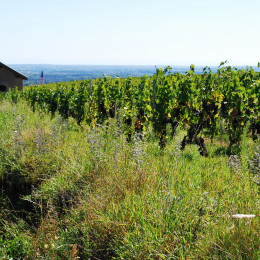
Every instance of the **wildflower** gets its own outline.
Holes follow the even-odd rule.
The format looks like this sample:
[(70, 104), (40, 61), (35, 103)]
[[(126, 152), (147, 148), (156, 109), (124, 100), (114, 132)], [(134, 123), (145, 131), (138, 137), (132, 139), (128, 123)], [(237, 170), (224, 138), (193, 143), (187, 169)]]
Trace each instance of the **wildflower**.
[(143, 138), (142, 134), (136, 132), (134, 135), (134, 144), (132, 148), (132, 154), (134, 161), (134, 165), (136, 166), (136, 170), (139, 170), (141, 165), (143, 164), (143, 159), (145, 155), (144, 146)]
[(238, 156), (236, 155), (231, 155), (229, 158), (229, 163), (232, 170), (235, 174), (239, 174), (240, 176), (241, 170), (241, 164)]
[(176, 141), (175, 146), (173, 152), (174, 156), (174, 160), (175, 166), (177, 166), (180, 160), (181, 156), (181, 142), (179, 138), (176, 138)]
[(258, 145), (256, 149), (258, 151), (256, 151), (254, 156), (250, 162), (249, 161), (250, 167), (250, 171), (254, 174), (254, 178), (255, 182), (259, 187), (259, 194), (260, 192), (260, 145)]
[(87, 140), (91, 150), (93, 158), (95, 162), (100, 162), (103, 158), (103, 154), (102, 150), (103, 150), (105, 144), (104, 139), (102, 136), (102, 126), (98, 125), (97, 125), (98, 126), (97, 128), (93, 128), (88, 135), (88, 136)]

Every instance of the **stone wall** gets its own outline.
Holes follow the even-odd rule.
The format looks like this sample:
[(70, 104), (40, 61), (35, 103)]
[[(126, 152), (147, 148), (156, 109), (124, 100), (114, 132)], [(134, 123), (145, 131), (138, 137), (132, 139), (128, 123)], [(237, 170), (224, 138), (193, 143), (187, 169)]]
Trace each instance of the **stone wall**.
[(6, 89), (7, 92), (9, 89), (17, 87), (20, 91), (23, 87), (23, 79), (18, 77), (13, 71), (6, 69), (8, 68), (1, 67), (0, 70), (0, 87), (1, 85), (3, 89), (3, 85)]

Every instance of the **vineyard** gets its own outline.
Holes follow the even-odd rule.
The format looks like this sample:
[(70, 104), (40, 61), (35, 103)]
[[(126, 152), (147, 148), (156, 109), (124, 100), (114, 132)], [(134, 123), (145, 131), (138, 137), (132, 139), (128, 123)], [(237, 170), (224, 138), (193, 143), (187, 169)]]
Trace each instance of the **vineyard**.
[(192, 64), (187, 74), (171, 73), (171, 68), (159, 69), (153, 77), (144, 77), (140, 79), (134, 79), (130, 77), (126, 79), (113, 79), (105, 77), (92, 81), (83, 81), (76, 83), (54, 84), (35, 86), (25, 89), (22, 95), (31, 105), (35, 109), (36, 107), (53, 113), (58, 112), (63, 118), (74, 117), (79, 125), (84, 122), (90, 125), (101, 124), (120, 113), (125, 125), (125, 132), (130, 140), (134, 132), (144, 132), (150, 124), (159, 138), (161, 147), (165, 146), (167, 136), (166, 131), (167, 124), (171, 125), (173, 135), (176, 126), (183, 126), (187, 129), (187, 133), (182, 142), (182, 150), (188, 144), (194, 143), (198, 145), (202, 155), (208, 155), (202, 135), (203, 131), (208, 133), (211, 139), (223, 132), (222, 122), (229, 137), (230, 147), (240, 142), (244, 127), (247, 125), (254, 141), (260, 133), (260, 108), (259, 104), (260, 86), (260, 74), (251, 69), (243, 70), (236, 70), (222, 63), (217, 73), (213, 74), (209, 68), (205, 67), (202, 75), (195, 75), (195, 68)]
[(235, 69), (222, 62), (216, 74), (206, 67), (201, 74), (196, 74), (193, 64), (185, 74), (172, 73), (171, 68), (157, 69), (153, 77), (131, 78), (116, 78), (106, 77), (90, 80), (24, 87), (23, 91), (12, 90), (6, 93), (0, 93), (0, 259), (185, 259), (259, 259), (260, 255), (260, 203), (259, 199), (260, 185), (260, 74), (251, 69)]

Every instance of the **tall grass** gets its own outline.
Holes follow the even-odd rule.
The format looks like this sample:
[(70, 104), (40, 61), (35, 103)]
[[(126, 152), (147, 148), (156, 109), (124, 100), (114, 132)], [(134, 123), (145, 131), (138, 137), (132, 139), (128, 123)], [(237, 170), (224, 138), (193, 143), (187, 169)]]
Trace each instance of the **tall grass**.
[[(180, 151), (180, 141), (184, 133), (180, 128), (174, 138), (168, 138), (166, 148), (161, 150), (151, 128), (142, 136), (136, 134), (130, 144), (126, 141), (120, 120), (112, 119), (94, 128), (84, 125), (79, 127), (73, 119), (63, 120), (59, 115), (51, 116), (40, 111), (32, 112), (26, 103), (19, 102), (15, 105), (4, 100), (0, 105), (0, 176), (1, 188), (0, 243), (2, 243), (0, 255), (3, 259), (171, 259), (259, 259), (259, 208), (259, 194), (255, 171), (259, 168), (253, 164), (259, 151), (259, 143), (253, 143), (244, 135), (238, 154), (227, 155), (225, 146), (215, 140), (209, 144), (209, 158), (201, 157), (196, 147), (191, 144), (184, 152)], [(256, 218), (235, 220), (231, 216), (238, 213), (255, 214)]]

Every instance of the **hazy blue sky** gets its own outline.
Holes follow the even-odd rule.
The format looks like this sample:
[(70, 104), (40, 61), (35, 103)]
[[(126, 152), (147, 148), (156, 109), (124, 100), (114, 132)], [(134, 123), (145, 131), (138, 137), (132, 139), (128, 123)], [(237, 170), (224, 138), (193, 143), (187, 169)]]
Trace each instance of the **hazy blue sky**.
[(8, 64), (21, 63), (71, 64), (130, 65), (188, 65), (192, 63), (196, 65), (217, 65), (224, 60), (228, 60), (231, 65), (256, 65), (260, 60), (260, 0), (182, 0), (91, 0), (0, 0), (1, 12), (0, 41), (0, 61)]

